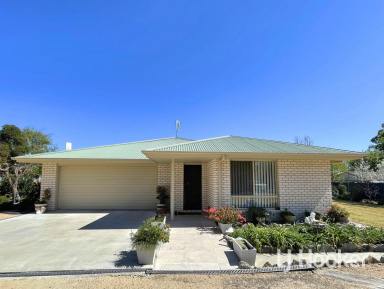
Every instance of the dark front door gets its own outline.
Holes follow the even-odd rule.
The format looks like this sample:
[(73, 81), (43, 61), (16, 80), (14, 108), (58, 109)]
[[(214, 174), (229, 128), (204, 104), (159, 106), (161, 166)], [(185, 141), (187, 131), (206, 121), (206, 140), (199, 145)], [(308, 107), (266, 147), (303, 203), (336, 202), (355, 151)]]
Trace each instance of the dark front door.
[(185, 165), (184, 168), (184, 210), (201, 210), (202, 204), (202, 169), (201, 165)]

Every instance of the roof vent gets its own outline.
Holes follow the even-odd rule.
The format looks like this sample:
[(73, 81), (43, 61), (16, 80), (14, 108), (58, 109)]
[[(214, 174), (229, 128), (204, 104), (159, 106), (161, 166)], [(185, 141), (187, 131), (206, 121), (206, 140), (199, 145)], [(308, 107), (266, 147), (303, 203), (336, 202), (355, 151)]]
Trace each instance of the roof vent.
[(70, 142), (66, 142), (65, 146), (65, 150), (67, 151), (71, 151), (72, 149), (72, 143)]

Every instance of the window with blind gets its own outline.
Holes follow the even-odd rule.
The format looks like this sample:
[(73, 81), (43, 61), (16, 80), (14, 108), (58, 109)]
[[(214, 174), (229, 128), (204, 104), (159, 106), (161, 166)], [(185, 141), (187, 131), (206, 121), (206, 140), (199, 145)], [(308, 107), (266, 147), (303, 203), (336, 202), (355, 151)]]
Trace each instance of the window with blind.
[(235, 207), (244, 208), (251, 206), (272, 207), (277, 207), (276, 167), (275, 161), (231, 161), (231, 186), (232, 202)]

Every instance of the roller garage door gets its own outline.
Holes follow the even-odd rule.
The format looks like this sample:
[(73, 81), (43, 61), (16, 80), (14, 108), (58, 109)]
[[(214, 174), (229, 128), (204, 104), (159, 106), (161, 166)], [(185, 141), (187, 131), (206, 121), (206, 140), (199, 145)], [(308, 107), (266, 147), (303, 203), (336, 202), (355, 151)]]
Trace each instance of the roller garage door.
[(100, 166), (64, 166), (60, 167), (59, 180), (58, 207), (61, 209), (155, 209), (156, 203), (156, 184), (157, 170), (155, 165), (122, 165)]

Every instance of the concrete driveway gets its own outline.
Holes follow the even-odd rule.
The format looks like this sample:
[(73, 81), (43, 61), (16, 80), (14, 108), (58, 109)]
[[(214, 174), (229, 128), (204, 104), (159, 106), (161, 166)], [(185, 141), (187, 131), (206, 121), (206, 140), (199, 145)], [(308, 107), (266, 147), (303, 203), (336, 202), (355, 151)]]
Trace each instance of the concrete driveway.
[(130, 234), (137, 229), (144, 219), (154, 215), (151, 211), (121, 211), (99, 212), (71, 212), (59, 211), (42, 215), (30, 214), (0, 221), (0, 272), (44, 271), (59, 270), (113, 269), (137, 266), (136, 253), (131, 251)]

